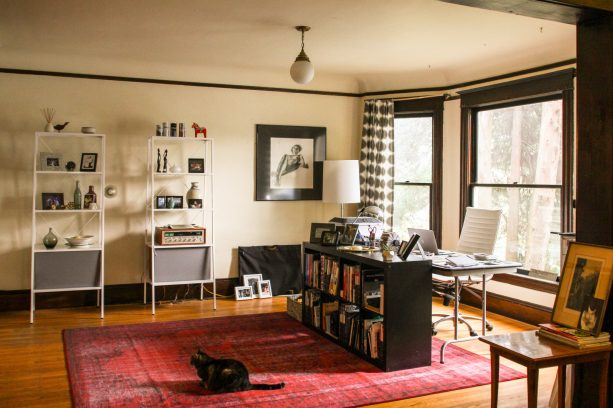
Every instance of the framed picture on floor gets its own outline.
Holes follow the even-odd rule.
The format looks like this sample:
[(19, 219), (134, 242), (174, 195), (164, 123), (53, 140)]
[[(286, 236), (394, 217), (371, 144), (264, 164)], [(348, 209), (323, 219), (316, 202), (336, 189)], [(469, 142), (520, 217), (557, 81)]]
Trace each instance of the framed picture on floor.
[(263, 280), (259, 282), (259, 286), (258, 291), (259, 298), (271, 298), (272, 296), (271, 284), (270, 280)]
[(247, 275), (243, 275), (243, 284), (244, 286), (248, 286), (252, 288), (252, 293), (254, 298), (257, 298), (259, 293), (259, 285), (261, 281), (262, 283), (262, 274), (245, 274)]
[(242, 300), (253, 299), (253, 291), (251, 286), (236, 286), (235, 289), (235, 297), (237, 301)]
[(604, 315), (604, 309), (607, 304), (611, 289), (613, 265), (613, 248), (595, 245), (571, 242), (567, 252), (552, 316), (552, 322), (563, 326), (581, 329), (589, 332), (596, 336), (601, 332)]
[(323, 163), (326, 153), (326, 127), (291, 126), (279, 125), (256, 125), (256, 201), (306, 200), (321, 200), (322, 194)]

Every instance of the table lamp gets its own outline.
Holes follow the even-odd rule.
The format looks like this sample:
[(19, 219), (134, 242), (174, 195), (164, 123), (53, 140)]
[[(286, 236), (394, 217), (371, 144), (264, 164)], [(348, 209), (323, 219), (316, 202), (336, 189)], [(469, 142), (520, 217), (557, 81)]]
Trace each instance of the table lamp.
[(326, 160), (323, 164), (323, 184), (322, 201), (328, 203), (341, 203), (341, 217), (345, 216), (343, 207), (345, 203), (360, 203), (360, 197), (359, 166), (359, 160)]

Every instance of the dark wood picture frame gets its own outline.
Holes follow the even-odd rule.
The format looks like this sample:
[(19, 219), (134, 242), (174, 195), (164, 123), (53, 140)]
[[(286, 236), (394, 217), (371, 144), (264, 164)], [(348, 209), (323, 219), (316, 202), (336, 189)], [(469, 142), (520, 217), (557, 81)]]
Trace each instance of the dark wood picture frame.
[(571, 242), (568, 249), (555, 302), (551, 321), (562, 326), (586, 330), (596, 336), (600, 333), (603, 324), (604, 314), (601, 307), (597, 320), (589, 327), (582, 327), (581, 319), (586, 307), (595, 300), (601, 300), (603, 305), (607, 305), (610, 294), (613, 272), (613, 247)]
[(205, 167), (204, 158), (188, 158), (188, 173), (204, 173), (205, 171)]
[(56, 192), (50, 193), (44, 192), (41, 194), (42, 202), (42, 210), (58, 210), (63, 209), (64, 203), (64, 193), (54, 193)]
[(328, 231), (336, 231), (336, 224), (332, 223), (312, 223), (311, 226), (309, 243), (321, 243), (322, 237), (323, 232)]
[(273, 125), (256, 125), (256, 190), (255, 195), (257, 201), (274, 201), (321, 200), (322, 196), (323, 162), (326, 156), (326, 127), (318, 127)]
[(338, 245), (339, 234), (337, 231), (327, 230), (322, 232), (321, 239), (321, 245), (326, 246), (334, 246)]
[(97, 163), (97, 158), (98, 154), (96, 153), (82, 153), (81, 155), (80, 170), (82, 172), (94, 172), (96, 171)]
[(340, 245), (353, 245), (355, 241), (358, 232), (358, 228), (359, 228), (358, 224), (346, 224), (340, 237), (339, 242)]

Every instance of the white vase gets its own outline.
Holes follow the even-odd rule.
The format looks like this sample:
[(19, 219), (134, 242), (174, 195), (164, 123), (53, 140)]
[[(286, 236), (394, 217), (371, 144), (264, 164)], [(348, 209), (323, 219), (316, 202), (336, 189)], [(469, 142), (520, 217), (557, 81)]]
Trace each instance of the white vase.
[(199, 182), (191, 182), (191, 188), (187, 191), (186, 195), (187, 203), (189, 208), (202, 208), (202, 204), (203, 194), (202, 190), (200, 190), (199, 186)]
[(50, 122), (48, 122), (45, 127), (45, 132), (54, 132), (54, 128), (52, 123)]

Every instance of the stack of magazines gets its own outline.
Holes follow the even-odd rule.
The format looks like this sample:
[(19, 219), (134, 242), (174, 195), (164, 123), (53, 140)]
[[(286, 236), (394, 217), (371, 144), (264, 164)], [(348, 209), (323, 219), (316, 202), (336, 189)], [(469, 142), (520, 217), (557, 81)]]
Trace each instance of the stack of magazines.
[(543, 337), (557, 341), (578, 348), (594, 347), (603, 346), (611, 344), (609, 332), (601, 332), (598, 336), (594, 336), (590, 333), (586, 331), (578, 329), (565, 327), (552, 323), (540, 323), (538, 334)]

